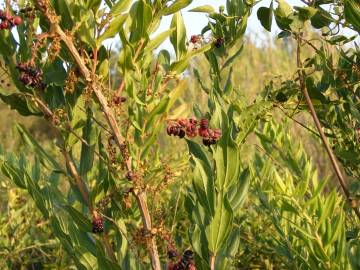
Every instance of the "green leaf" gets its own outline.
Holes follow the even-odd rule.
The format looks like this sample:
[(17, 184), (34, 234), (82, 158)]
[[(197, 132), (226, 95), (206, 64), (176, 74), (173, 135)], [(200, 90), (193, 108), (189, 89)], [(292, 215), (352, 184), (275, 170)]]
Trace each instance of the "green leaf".
[(208, 159), (206, 154), (203, 150), (201, 146), (197, 143), (191, 140), (186, 140), (190, 152), (195, 158), (199, 159), (204, 162), (206, 167), (209, 168), (211, 168), (211, 165), (209, 160)]
[(264, 7), (260, 7), (257, 12), (257, 16), (260, 21), (262, 25), (267, 31), (271, 32), (272, 18), (273, 13), (272, 10), (272, 6), (269, 7), (271, 8)]
[(128, 8), (132, 1), (133, 0), (120, 0), (122, 1), (118, 1), (115, 5), (113, 5), (111, 9), (110, 14), (115, 17), (119, 15), (121, 13)]
[(238, 50), (230, 57), (229, 57), (223, 65), (222, 68), (223, 69), (227, 67), (233, 63), (235, 59), (236, 60), (238, 58), (242, 51), (244, 47), (243, 43)]
[(333, 20), (333, 19), (330, 14), (326, 11), (319, 7), (318, 6), (317, 13), (312, 16), (311, 19), (311, 23), (314, 28), (319, 29), (320, 29), (329, 25)]
[(5, 94), (0, 93), (0, 99), (5, 103), (9, 105), (11, 110), (16, 110), (20, 115), (25, 116), (35, 115), (38, 116), (42, 115), (42, 113), (36, 110), (30, 106), (25, 98), (22, 94), (16, 94), (16, 93), (8, 95), (3, 95)]
[(285, 2), (287, 1), (282, 0), (278, 0), (278, 6), (276, 10), (277, 14), (278, 15), (282, 17), (289, 17), (293, 12), (293, 11), (290, 5)]
[(87, 113), (88, 115), (86, 123), (86, 124), (83, 129), (83, 133), (82, 138), (83, 138), (85, 142), (82, 142), (81, 152), (80, 159), (80, 165), (79, 172), (81, 176), (85, 176), (88, 171), (90, 171), (93, 165), (94, 158), (94, 154), (96, 142), (96, 133), (92, 125), (93, 120), (92, 119), (92, 113), (89, 109)]
[(71, 216), (72, 220), (76, 223), (79, 229), (85, 232), (91, 232), (92, 230), (92, 225), (88, 218), (87, 218), (80, 212), (71, 206), (70, 205), (66, 205), (64, 208), (66, 209), (67, 213)]
[(97, 10), (98, 9), (102, 1), (100, 0), (87, 0), (86, 4), (86, 8), (89, 9), (95, 8), (93, 9)]
[(283, 38), (286, 38), (291, 36), (291, 32), (290, 32), (286, 30), (282, 31), (278, 34), (277, 38), (278, 37), (279, 39)]
[(25, 189), (26, 187), (26, 185), (23, 173), (21, 173), (19, 169), (15, 168), (14, 166), (7, 162), (4, 162), (1, 167), (3, 174), (9, 178), (19, 187)]
[(193, 9), (189, 10), (189, 12), (200, 12), (209, 13), (213, 13), (215, 12), (214, 8), (210, 5), (203, 5), (198, 7), (197, 7)]
[(166, 16), (177, 12), (180, 10), (181, 10), (192, 3), (193, 0), (175, 0), (171, 5), (165, 8), (160, 12), (160, 16)]
[(119, 31), (122, 27), (127, 17), (127, 15), (123, 14), (125, 15), (119, 15), (114, 18), (106, 29), (98, 38), (96, 42), (97, 47), (99, 48), (104, 40), (114, 37)]
[(180, 12), (179, 12), (173, 15), (170, 27), (175, 29), (170, 36), (170, 40), (174, 48), (176, 54), (176, 58), (177, 60), (182, 59), (184, 55), (185, 56), (187, 52), (186, 43), (186, 29), (184, 23), (183, 18)]
[(352, 25), (356, 31), (360, 33), (360, 5), (358, 1), (352, 0), (344, 0), (344, 13), (346, 21)]
[(89, 26), (87, 22), (84, 21), (80, 26), (78, 32), (78, 34), (81, 40), (86, 43), (92, 48), (95, 48), (96, 46), (96, 44), (94, 36), (91, 34), (94, 33), (90, 30), (92, 30)]
[(298, 13), (299, 18), (303, 20), (304, 21), (311, 19), (318, 11), (318, 9), (311, 7), (295, 7), (299, 14)]
[(135, 43), (139, 41), (141, 39), (148, 39), (148, 35), (147, 30), (152, 20), (152, 10), (151, 6), (146, 3), (145, 0), (140, 0), (133, 5), (130, 11), (130, 17), (132, 21), (130, 30), (131, 30), (130, 38), (129, 39), (130, 43)]
[(274, 13), (275, 15), (276, 22), (280, 29), (284, 30), (289, 29), (289, 26), (292, 21), (293, 20), (289, 17), (292, 15), (293, 11), (291, 7), (283, 0), (278, 0), (279, 4), (277, 8)]
[(169, 101), (167, 105), (166, 111), (168, 112), (172, 107), (174, 104), (188, 87), (188, 83), (187, 80), (181, 80), (175, 88), (170, 92), (169, 97)]
[(55, 9), (57, 14), (61, 16), (60, 17), (61, 21), (60, 24), (62, 27), (70, 30), (73, 26), (74, 22), (73, 22), (69, 5), (67, 0), (52, 0), (51, 2), (51, 6)]
[(65, 173), (59, 164), (47, 151), (43, 149), (33, 137), (26, 130), (22, 125), (18, 124), (17, 123), (16, 127), (21, 136), (25, 143), (31, 147), (36, 153), (40, 159), (42, 163), (43, 164), (49, 169), (54, 169), (59, 172)]
[(146, 123), (145, 130), (146, 131), (148, 132), (151, 128), (154, 122), (157, 115), (164, 113), (167, 109), (170, 99), (168, 96), (166, 96), (162, 98), (162, 99), (149, 114), (148, 119)]
[(215, 200), (215, 194), (214, 181), (211, 168), (203, 161), (194, 157), (193, 158), (195, 164), (193, 176), (193, 183), (195, 191), (199, 200), (203, 207), (207, 210), (208, 214), (212, 216), (214, 214)]
[(170, 71), (174, 72), (174, 73), (178, 74), (182, 72), (188, 67), (190, 59), (195, 56), (199, 54), (203, 53), (211, 49), (212, 44), (207, 44), (201, 48), (191, 52), (186, 55), (186, 56), (179, 60), (174, 62), (170, 65)]
[(225, 195), (223, 198), (219, 195), (217, 206), (215, 209), (215, 216), (211, 219), (210, 223), (206, 228), (206, 236), (208, 240), (209, 244), (209, 249), (215, 256), (223, 246), (231, 231), (232, 226), (233, 214), (231, 207)]
[(233, 210), (235, 212), (239, 209), (245, 200), (245, 199), (247, 195), (250, 183), (250, 171), (247, 167), (241, 174), (239, 177), (237, 182), (230, 187), (228, 193), (227, 192), (228, 199)]
[(146, 53), (147, 52), (151, 52), (160, 46), (170, 35), (174, 32), (175, 28), (171, 28), (171, 29), (165, 31), (157, 35), (154, 39), (150, 40), (150, 41), (145, 48)]
[(233, 141), (231, 137), (230, 130), (228, 130), (222, 137), (218, 143), (214, 154), (214, 158), (216, 163), (216, 185), (219, 190), (226, 192), (228, 188), (232, 183), (238, 179), (239, 173), (240, 158), (238, 148), (234, 141)]

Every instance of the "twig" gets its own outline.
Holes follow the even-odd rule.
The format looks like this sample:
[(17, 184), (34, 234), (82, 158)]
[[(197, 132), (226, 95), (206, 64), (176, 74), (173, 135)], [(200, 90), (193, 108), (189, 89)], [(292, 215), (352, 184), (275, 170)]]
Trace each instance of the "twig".
[(297, 120), (292, 116), (286, 113), (286, 111), (281, 107), (282, 106), (274, 105), (278, 108), (283, 112), (285, 116), (286, 116), (292, 120), (296, 123), (303, 127), (310, 132), (318, 137), (320, 137), (318, 133), (315, 132), (315, 131), (308, 127), (304, 124)]
[(341, 172), (335, 157), (329, 145), (325, 135), (322, 129), (322, 127), (315, 110), (310, 97), (307, 90), (305, 82), (305, 74), (302, 69), (301, 56), (301, 38), (299, 33), (297, 40), (297, 64), (300, 86), (300, 88), (304, 96), (309, 109), (320, 136), (328, 155), (333, 168), (337, 176), (337, 178), (342, 188), (347, 200), (349, 204), (352, 208), (360, 221), (360, 212), (356, 205), (357, 204), (353, 205), (350, 193), (346, 185), (345, 180)]
[(211, 270), (215, 270), (215, 262), (216, 256), (212, 254), (210, 256), (210, 268)]

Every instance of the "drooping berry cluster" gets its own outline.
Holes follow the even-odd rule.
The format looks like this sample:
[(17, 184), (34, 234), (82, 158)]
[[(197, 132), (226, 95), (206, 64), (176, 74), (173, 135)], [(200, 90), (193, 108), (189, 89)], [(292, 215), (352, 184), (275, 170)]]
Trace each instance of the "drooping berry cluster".
[(19, 16), (14, 16), (8, 11), (6, 11), (0, 10), (0, 17), (1, 21), (0, 25), (0, 29), (10, 29), (14, 26), (20, 25), (22, 22), (22, 18)]
[(168, 125), (167, 129), (167, 133), (169, 136), (173, 135), (182, 138), (186, 135), (190, 138), (196, 137), (198, 135), (203, 138), (203, 145), (209, 146), (216, 143), (220, 139), (222, 134), (220, 129), (209, 129), (209, 121), (206, 119), (201, 119), (198, 128), (198, 121), (193, 118), (190, 119), (179, 119), (176, 121), (171, 121)]
[[(175, 262), (169, 264), (167, 268), (167, 270), (196, 270), (195, 264), (193, 258), (193, 252), (190, 250), (186, 250), (183, 254), (182, 258)], [(173, 259), (177, 257), (177, 255), (176, 251), (170, 250), (172, 251), (168, 251), (168, 255), (169, 259)]]
[(92, 232), (96, 234), (97, 233), (102, 233), (104, 230), (104, 222), (103, 218), (99, 215), (93, 216), (92, 225)]
[(25, 85), (28, 86), (35, 88), (39, 88), (44, 89), (46, 85), (42, 83), (43, 75), (42, 71), (26, 63), (18, 63), (16, 67), (20, 72), (19, 80)]

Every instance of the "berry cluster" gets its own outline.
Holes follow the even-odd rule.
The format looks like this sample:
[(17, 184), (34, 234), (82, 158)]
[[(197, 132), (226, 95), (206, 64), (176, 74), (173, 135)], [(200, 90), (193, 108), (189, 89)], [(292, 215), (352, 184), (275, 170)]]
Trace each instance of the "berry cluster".
[(8, 11), (6, 11), (0, 10), (0, 17), (1, 21), (0, 25), (0, 29), (10, 29), (14, 26), (20, 25), (22, 22), (22, 18), (19, 16), (12, 16), (10, 12)]
[(92, 222), (92, 232), (95, 233), (102, 233), (104, 230), (104, 221), (102, 217), (97, 215), (98, 216), (94, 216)]
[(37, 69), (26, 63), (18, 63), (16, 67), (20, 72), (19, 80), (25, 85), (31, 87), (44, 89), (45, 87), (46, 86), (42, 83), (43, 75), (43, 74), (41, 70)]
[(198, 135), (203, 138), (203, 143), (206, 147), (214, 144), (220, 139), (222, 134), (220, 129), (209, 129), (209, 121), (206, 119), (201, 119), (198, 128), (198, 121), (193, 118), (189, 119), (178, 119), (177, 121), (173, 121), (169, 123), (167, 129), (167, 133), (169, 136), (173, 135), (182, 138), (186, 135), (190, 138), (196, 137)]
[[(171, 263), (168, 265), (167, 270), (196, 270), (196, 269), (193, 258), (193, 252), (190, 250), (186, 250), (183, 254), (182, 258), (177, 261), (178, 262)], [(173, 259), (177, 257), (177, 255), (176, 251), (170, 250), (169, 252), (168, 250), (168, 255), (169, 259)]]
[(196, 44), (200, 42), (202, 40), (202, 36), (200, 35), (192, 35), (190, 39), (190, 41), (192, 44)]
[(115, 105), (119, 105), (127, 100), (126, 97), (120, 96), (114, 96), (112, 99), (113, 104)]

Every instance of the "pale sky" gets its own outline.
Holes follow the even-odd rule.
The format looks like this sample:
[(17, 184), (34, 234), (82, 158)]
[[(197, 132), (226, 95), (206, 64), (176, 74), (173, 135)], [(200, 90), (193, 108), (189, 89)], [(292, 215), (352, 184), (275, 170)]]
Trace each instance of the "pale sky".
[[(188, 38), (192, 35), (201, 33), (202, 28), (207, 24), (208, 20), (206, 13), (199, 13), (187, 12), (189, 10), (202, 5), (209, 5), (213, 6), (215, 10), (218, 10), (219, 6), (223, 5), (226, 6), (226, 0), (193, 0), (192, 4), (185, 9), (182, 12), (187, 31)], [(257, 44), (261, 44), (268, 33), (261, 25), (256, 15), (258, 8), (264, 6), (269, 7), (271, 0), (262, 0), (258, 3), (257, 3), (253, 9), (249, 19), (248, 20), (247, 33), (255, 37), (255, 41)], [(170, 26), (172, 15), (163, 18), (163, 20), (159, 28), (156, 32), (157, 33), (167, 30)], [(293, 6), (305, 6), (300, 0), (286, 0), (287, 3)], [(273, 21), (272, 26), (272, 30), (271, 35), (275, 35), (281, 31), (277, 27), (275, 21)], [(106, 41), (106, 46), (113, 46), (119, 42), (119, 37), (111, 40)], [(172, 52), (172, 47), (168, 39), (159, 49), (166, 48)], [(0, 0), (0, 8), (5, 6), (5, 0)], [(350, 31), (346, 31), (345, 34), (348, 35), (353, 35), (357, 33)], [(356, 39), (359, 40), (360, 38)]]

